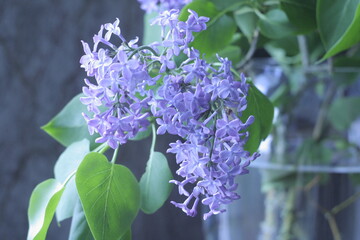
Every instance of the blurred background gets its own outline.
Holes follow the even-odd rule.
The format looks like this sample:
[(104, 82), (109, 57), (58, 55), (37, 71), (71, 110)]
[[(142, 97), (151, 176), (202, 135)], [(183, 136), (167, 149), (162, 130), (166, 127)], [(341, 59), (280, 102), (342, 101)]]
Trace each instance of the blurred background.
[[(347, 99), (354, 97), (356, 105), (360, 99), (359, 62), (359, 42), (352, 51), (357, 60), (350, 59), (349, 66), (340, 61), (334, 66), (351, 72), (337, 72), (334, 78), (345, 82), (336, 86), (328, 76), (315, 77), (315, 71), (300, 75), (301, 51), (283, 42), (290, 43), (286, 37), (273, 40), (266, 24), (261, 34), (268, 33), (261, 37), (252, 57), (259, 58), (249, 62), (243, 70), (263, 92), (273, 96), (272, 100), (282, 112), (273, 127), (273, 141), (268, 144), (268, 149), (261, 149), (262, 157), (252, 164), (251, 174), (239, 178), (239, 193), (243, 199), (227, 207), (228, 213), (213, 217), (202, 224), (201, 214), (194, 218), (188, 217), (179, 209), (170, 204), (170, 200), (183, 201), (175, 188), (166, 204), (154, 215), (146, 215), (140, 212), (132, 226), (133, 240), (195, 240), (256, 239), (262, 234), (263, 239), (275, 239), (265, 233), (281, 230), (279, 226), (287, 226), (289, 221), (282, 221), (283, 216), (292, 216), (296, 209), (298, 219), (290, 221), (296, 233), (302, 231), (313, 238), (300, 237), (299, 239), (333, 239), (334, 234), (330, 225), (335, 218), (335, 214), (329, 215), (330, 210), (336, 212), (336, 219), (344, 240), (360, 240), (360, 230), (357, 226), (360, 219), (359, 129), (360, 115), (352, 114), (358, 108), (344, 105), (334, 109), (333, 122), (343, 123), (347, 113), (351, 118), (352, 126), (336, 133), (345, 140), (334, 143), (327, 141), (326, 134), (334, 133), (331, 124), (324, 125), (324, 141), (319, 146), (307, 140), (306, 130), (314, 127), (324, 95), (329, 83), (338, 92), (336, 97)], [(93, 35), (97, 33), (101, 24), (112, 22), (118, 17), (123, 36), (129, 40), (137, 36), (142, 39), (143, 29), (143, 13), (137, 0), (76, 0), (0, 0), (0, 156), (0, 240), (21, 240), (26, 238), (28, 228), (27, 211), (30, 195), (36, 185), (45, 180), (54, 177), (53, 168), (58, 156), (65, 149), (39, 128), (45, 124), (64, 107), (66, 103), (81, 91), (85, 74), (78, 61), (84, 52), (80, 41), (92, 42)], [(151, 140), (143, 140), (139, 142), (131, 142), (120, 148), (119, 161), (131, 169), (138, 179), (144, 172)], [(289, 163), (300, 160), (312, 160), (316, 164), (325, 158), (328, 170), (314, 171), (287, 169)], [(71, 219), (58, 225), (54, 219), (46, 239), (57, 240), (68, 238)], [(159, 136), (155, 150), (165, 153), (169, 142), (176, 140), (169, 136)], [(277, 50), (291, 49), (282, 58), (289, 68), (281, 66), (274, 61)], [(298, 99), (299, 86), (307, 81), (312, 86)], [(177, 167), (173, 155), (166, 154), (173, 173)], [(320, 51), (311, 51), (321, 56), (324, 50), (319, 37), (312, 41), (320, 46)], [(286, 106), (290, 96), (296, 97), (296, 108)], [(347, 149), (349, 143), (352, 151), (350, 155), (342, 155), (341, 149)], [(296, 45), (302, 43), (296, 34), (292, 32)], [(275, 24), (279, 31), (282, 36), (282, 24)], [(246, 43), (245, 49), (250, 48), (247, 40), (238, 44)], [(213, 0), (219, 4), (230, 1)], [(300, 189), (300, 194), (295, 197), (295, 191)], [(313, 28), (314, 33), (318, 35), (318, 29)], [(249, 13), (238, 11), (238, 15)], [(239, 52), (231, 52), (240, 57)], [(262, 48), (267, 42), (267, 49)], [(274, 91), (278, 86), (281, 91)], [(305, 227), (301, 229), (303, 221)]]
[[(25, 239), (28, 227), (27, 214), (28, 201), (32, 191), (37, 184), (53, 176), (53, 165), (64, 148), (39, 128), (48, 122), (70, 99), (81, 91), (85, 75), (78, 62), (83, 52), (80, 40), (91, 42), (93, 34), (97, 33), (101, 24), (113, 22), (118, 16), (123, 35), (129, 40), (143, 33), (143, 13), (136, 0), (105, 0), (101, 1), (89, 0), (66, 1), (56, 0), (0, 0), (0, 113), (0, 162), (0, 239), (15, 240)], [(139, 214), (133, 226), (133, 240), (172, 239), (202, 240), (201, 214), (194, 218), (190, 218), (168, 202), (154, 215)], [(121, 149), (120, 154), (121, 163), (129, 167), (139, 179), (143, 172), (148, 155), (147, 151), (138, 151), (139, 147), (146, 149), (150, 149), (150, 142), (145, 140), (138, 143), (130, 143)], [(67, 239), (71, 220), (65, 220), (59, 227), (54, 220), (48, 232), (47, 240)], [(168, 147), (169, 139), (160, 138), (157, 145), (159, 151), (165, 152)], [(169, 162), (174, 171), (176, 167), (173, 156), (167, 155)], [(175, 188), (170, 199), (176, 200), (178, 194)]]

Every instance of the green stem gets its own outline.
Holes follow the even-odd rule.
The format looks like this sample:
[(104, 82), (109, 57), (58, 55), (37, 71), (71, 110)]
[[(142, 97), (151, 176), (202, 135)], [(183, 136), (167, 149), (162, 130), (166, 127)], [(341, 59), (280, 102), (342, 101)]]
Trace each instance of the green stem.
[(131, 50), (136, 50), (134, 48), (130, 47), (131, 46), (127, 43), (129, 42), (124, 42), (125, 46), (129, 48)]
[(102, 147), (98, 152), (98, 153), (103, 154), (110, 148), (108, 145), (106, 145)]
[(328, 110), (332, 102), (332, 101), (337, 89), (336, 85), (334, 83), (330, 83), (330, 86), (329, 86), (324, 100), (320, 108), (313, 131), (312, 135), (314, 140), (317, 141), (322, 137), (322, 135), (325, 123), (327, 119), (326, 120)]
[(108, 143), (102, 143), (102, 144), (98, 146), (98, 147), (93, 150), (93, 152), (98, 152), (104, 148), (107, 144)]
[(152, 124), (152, 142), (150, 150), (150, 155), (155, 151), (156, 137), (156, 131), (155, 124)]
[(331, 233), (332, 231), (333, 239), (336, 240), (341, 240), (342, 238), (338, 227), (335, 219), (333, 215), (333, 214), (330, 213), (332, 212), (328, 212), (324, 214), (324, 215), (328, 222), (330, 227)]
[(246, 64), (250, 61), (254, 54), (256, 50), (258, 40), (259, 36), (259, 29), (257, 28), (254, 32), (252, 42), (248, 51), (247, 52), (245, 56), (241, 61), (236, 67), (236, 69), (240, 69)]
[(72, 172), (65, 180), (63, 184), (64, 186), (70, 181), (72, 177), (76, 174), (77, 170), (76, 170)]
[(237, 69), (232, 68), (230, 69), (233, 74), (238, 78), (241, 80), (241, 76), (240, 75), (236, 70)]
[(308, 191), (306, 191), (306, 195), (311, 204), (317, 208), (323, 215), (327, 221), (329, 225), (332, 235), (333, 239), (336, 240), (342, 240), (341, 235), (338, 227), (333, 213), (332, 214), (333, 209), (330, 211), (319, 204), (310, 196), (310, 192)]
[(280, 3), (280, 1), (276, 0), (272, 1), (267, 1), (263, 3), (265, 6), (279, 5)]
[(294, 223), (295, 223), (295, 205), (296, 189), (294, 185), (289, 191), (286, 202), (286, 206), (285, 206), (283, 215), (284, 217), (281, 228), (280, 233), (279, 239), (284, 240), (288, 240), (292, 239)]
[(230, 6), (225, 9), (218, 14), (210, 20), (211, 21), (207, 24), (207, 28), (208, 28), (212, 25), (221, 17), (227, 13), (231, 11), (233, 11), (238, 7), (243, 6), (241, 5), (246, 5), (251, 4), (251, 1), (245, 1), (247, 2), (239, 1)]
[(353, 195), (349, 197), (349, 198), (342, 202), (338, 205), (332, 208), (330, 212), (331, 212), (331, 214), (335, 215), (350, 205), (357, 200), (360, 196), (360, 192), (358, 192)]
[(132, 58), (134, 55), (140, 51), (144, 50), (148, 50), (154, 54), (154, 55), (158, 57), (159, 56), (155, 51), (154, 49), (148, 46), (142, 46), (134, 50), (130, 56), (129, 55), (128, 60)]
[(112, 163), (114, 164), (116, 160), (118, 153), (119, 147), (117, 147), (114, 151), (114, 152), (111, 162)]
[(308, 49), (307, 43), (306, 39), (304, 35), (300, 35), (297, 37), (298, 43), (298, 44), (300, 51), (302, 62), (302, 64), (305, 70), (306, 69), (309, 67), (310, 63)]

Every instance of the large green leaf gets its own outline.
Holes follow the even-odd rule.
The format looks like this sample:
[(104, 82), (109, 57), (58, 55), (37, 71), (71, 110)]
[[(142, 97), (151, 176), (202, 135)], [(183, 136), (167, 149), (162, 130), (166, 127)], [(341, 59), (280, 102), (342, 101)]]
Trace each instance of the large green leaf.
[(218, 10), (222, 10), (230, 8), (231, 10), (233, 7), (234, 6), (239, 6), (240, 3), (241, 5), (249, 1), (245, 0), (210, 0), (216, 7)]
[(321, 38), (327, 50), (327, 52), (323, 58), (323, 60), (349, 48), (360, 41), (360, 0), (317, 0), (317, 23)]
[(277, 39), (286, 37), (295, 33), (295, 29), (290, 23), (286, 15), (282, 10), (278, 9), (273, 9), (268, 12), (264, 15), (260, 15), (259, 11), (258, 13), (257, 11), (259, 18), (260, 18), (259, 23), (260, 32), (265, 36), (271, 39)]
[[(220, 57), (227, 58), (234, 63), (235, 63), (239, 62), (242, 56), (241, 50), (240, 47), (236, 46), (229, 45), (222, 50), (218, 52), (218, 54)], [(218, 60), (217, 56), (215, 55), (214, 55), (209, 58), (206, 59), (210, 62), (217, 62)]]
[(155, 12), (153, 13), (146, 13), (144, 16), (144, 31), (143, 42), (142, 40), (143, 45), (147, 45), (152, 43), (161, 41), (161, 27), (158, 25), (150, 25), (157, 15), (157, 13)]
[[(90, 229), (86, 220), (85, 214), (84, 212), (80, 201), (77, 201), (74, 211), (70, 229), (69, 240), (94, 240)], [(131, 240), (131, 230), (128, 230), (125, 234), (120, 240)]]
[(132, 223), (140, 207), (140, 189), (137, 181), (129, 169), (121, 165), (110, 163), (105, 156), (99, 153), (89, 153), (81, 163), (76, 174), (76, 185), (89, 226), (94, 237), (97, 240), (118, 239), (125, 235)]
[(150, 157), (147, 163), (146, 171), (141, 178), (140, 182), (141, 196), (141, 207), (142, 211), (148, 214), (151, 214), (157, 211), (164, 203), (168, 198), (172, 190), (172, 186), (169, 182), (173, 177), (166, 158), (162, 153), (158, 152), (151, 152)]
[(94, 239), (91, 232), (87, 222), (86, 219), (80, 200), (77, 200), (74, 210), (71, 225), (69, 237), (69, 240), (92, 240)]
[(360, 57), (352, 57), (340, 56), (335, 58), (333, 62), (334, 72), (334, 81), (339, 85), (349, 85), (353, 83), (359, 79), (360, 75), (359, 67), (360, 65)]
[(246, 6), (245, 6), (234, 12), (234, 16), (236, 23), (242, 32), (249, 40), (250, 42), (253, 37), (254, 37), (254, 33), (258, 23), (259, 18), (255, 13), (254, 9), (250, 7)]
[(333, 102), (329, 110), (328, 117), (331, 123), (337, 130), (342, 131), (346, 130), (350, 127), (351, 123), (359, 117), (360, 117), (360, 97), (349, 97), (345, 98), (340, 98)]
[(284, 51), (284, 57), (293, 56), (299, 54), (298, 42), (296, 36), (291, 35), (283, 38), (277, 39), (276, 39), (269, 41), (266, 45), (266, 49), (270, 48), (268, 47), (270, 46), (274, 48), (275, 49), (279, 49), (280, 51)]
[(86, 106), (80, 102), (80, 98), (83, 94), (79, 94), (72, 99), (52, 120), (42, 127), (43, 130), (60, 143), (65, 146), (68, 146), (74, 142), (79, 141), (85, 138), (89, 139), (91, 144), (92, 150), (96, 145), (94, 141), (97, 137), (96, 135), (90, 136), (86, 122), (83, 117), (81, 113), (88, 113)]
[[(84, 140), (77, 142), (72, 143), (60, 156), (55, 165), (54, 170), (55, 178), (60, 182), (64, 182), (70, 175), (76, 171), (79, 165), (84, 158), (90, 151), (89, 141), (85, 138)], [(77, 199), (78, 201), (78, 196), (75, 184), (74, 177), (68, 183), (65, 188), (64, 192), (57, 207), (56, 212), (56, 217), (58, 222), (59, 222), (72, 216)]]
[(49, 179), (37, 185), (32, 194), (30, 199), (28, 211), (29, 229), (27, 237), (27, 240), (45, 240), (47, 231), (50, 224), (53, 218), (57, 205), (64, 190), (64, 186), (55, 179)]
[(72, 143), (69, 147), (68, 146), (65, 150), (59, 157), (54, 167), (54, 173), (55, 177), (58, 181), (63, 182), (67, 179), (69, 175), (76, 171), (79, 165), (84, 158), (90, 151), (89, 140), (85, 139), (82, 140), (77, 142)]
[(246, 150), (250, 151), (251, 153), (256, 152), (262, 140), (264, 140), (269, 134), (271, 130), (272, 126), (272, 122), (274, 114), (274, 109), (273, 105), (266, 96), (261, 93), (253, 84), (251, 84), (248, 92), (247, 101), (247, 108), (243, 113), (242, 120), (245, 121), (251, 115), (255, 117), (254, 123), (250, 125), (248, 129), (249, 133), (249, 138), (245, 146)]
[(281, 8), (286, 14), (290, 22), (296, 27), (297, 33), (302, 33), (302, 34), (313, 30), (316, 29), (316, 0), (281, 0), (280, 3)]
[(132, 233), (130, 228), (121, 238), (120, 240), (132, 240)]
[(75, 178), (73, 176), (66, 185), (63, 193), (56, 209), (56, 219), (58, 223), (68, 218), (72, 217), (76, 202), (79, 199), (78, 194), (76, 188), (75, 182)]
[(198, 33), (194, 33), (195, 40), (192, 42), (192, 46), (197, 49), (202, 53), (209, 57), (214, 54), (218, 52), (228, 45), (231, 41), (236, 30), (236, 24), (233, 18), (227, 15), (226, 16), (226, 11), (219, 11), (213, 3), (207, 0), (195, 0), (183, 8), (179, 17), (180, 21), (185, 21), (189, 15), (188, 8), (197, 12), (199, 16), (205, 16), (210, 18), (210, 20), (207, 24), (207, 29)]

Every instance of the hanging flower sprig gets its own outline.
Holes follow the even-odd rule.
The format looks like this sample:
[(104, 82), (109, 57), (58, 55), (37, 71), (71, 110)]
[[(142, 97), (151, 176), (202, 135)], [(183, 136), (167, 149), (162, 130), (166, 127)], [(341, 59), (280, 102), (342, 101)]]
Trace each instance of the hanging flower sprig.
[[(179, 11), (173, 9), (162, 13), (152, 22), (162, 27), (162, 40), (146, 46), (137, 46), (138, 38), (127, 42), (121, 34), (118, 18), (114, 23), (104, 24), (95, 36), (92, 51), (87, 43), (83, 42), (85, 54), (80, 61), (89, 78), (85, 80), (86, 86), (82, 89), (85, 97), (81, 98), (82, 103), (86, 104), (92, 116), (84, 114), (90, 133), (99, 133), (100, 137), (96, 141), (100, 143), (106, 143), (114, 149), (147, 128), (154, 120), (158, 125), (157, 134), (168, 133), (179, 136), (183, 139), (170, 144), (168, 152), (176, 154), (176, 160), (179, 165), (177, 172), (181, 179), (170, 181), (178, 186), (180, 194), (187, 197), (183, 203), (171, 202), (190, 216), (196, 216), (199, 202), (209, 207), (209, 211), (204, 214), (204, 219), (224, 211), (221, 205), (228, 204), (239, 198), (235, 181), (236, 176), (248, 173), (247, 166), (258, 157), (257, 153), (251, 154), (244, 149), (248, 136), (247, 128), (254, 122), (254, 116), (242, 119), (242, 113), (247, 107), (248, 87), (244, 74), (237, 80), (231, 71), (231, 63), (228, 59), (218, 56), (218, 63), (204, 61), (198, 50), (192, 47), (193, 33), (205, 30), (209, 18), (200, 16), (190, 9), (188, 19), (184, 22), (178, 20)], [(185, 55), (186, 59), (177, 65), (173, 59), (181, 54)], [(120, 47), (111, 42), (113, 35), (121, 41)]]

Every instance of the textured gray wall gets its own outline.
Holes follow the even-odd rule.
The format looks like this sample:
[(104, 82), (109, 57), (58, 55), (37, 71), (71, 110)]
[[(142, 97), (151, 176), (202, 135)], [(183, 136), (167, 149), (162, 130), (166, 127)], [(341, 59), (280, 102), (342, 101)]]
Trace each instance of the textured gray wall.
[[(82, 54), (81, 39), (90, 42), (94, 33), (98, 31), (100, 24), (114, 21), (115, 17), (120, 17), (123, 34), (129, 39), (142, 34), (142, 13), (136, 0), (105, 0), (101, 1), (89, 0), (0, 0), (0, 132), (0, 239), (12, 240), (25, 239), (28, 226), (26, 212), (30, 195), (34, 187), (43, 180), (53, 177), (53, 165), (63, 148), (38, 128), (58, 112), (74, 95), (81, 91), (84, 75), (83, 71), (79, 68), (79, 59)], [(173, 207), (168, 203), (154, 215), (139, 214), (133, 227), (133, 236), (135, 240), (152, 239), (177, 239), (202, 240), (200, 216), (194, 219), (185, 216), (180, 210)], [(139, 145), (132, 143), (121, 150), (121, 161), (135, 172), (136, 176), (140, 177), (145, 168), (145, 163), (148, 153), (139, 151)], [(70, 221), (65, 221), (60, 228), (53, 222), (47, 240), (67, 239)], [(157, 149), (164, 151), (167, 147), (168, 138), (160, 138)], [(148, 149), (151, 144), (147, 141), (141, 141), (140, 149)], [(172, 199), (176, 198), (177, 193), (174, 189)], [(174, 159), (170, 158), (174, 170)]]

